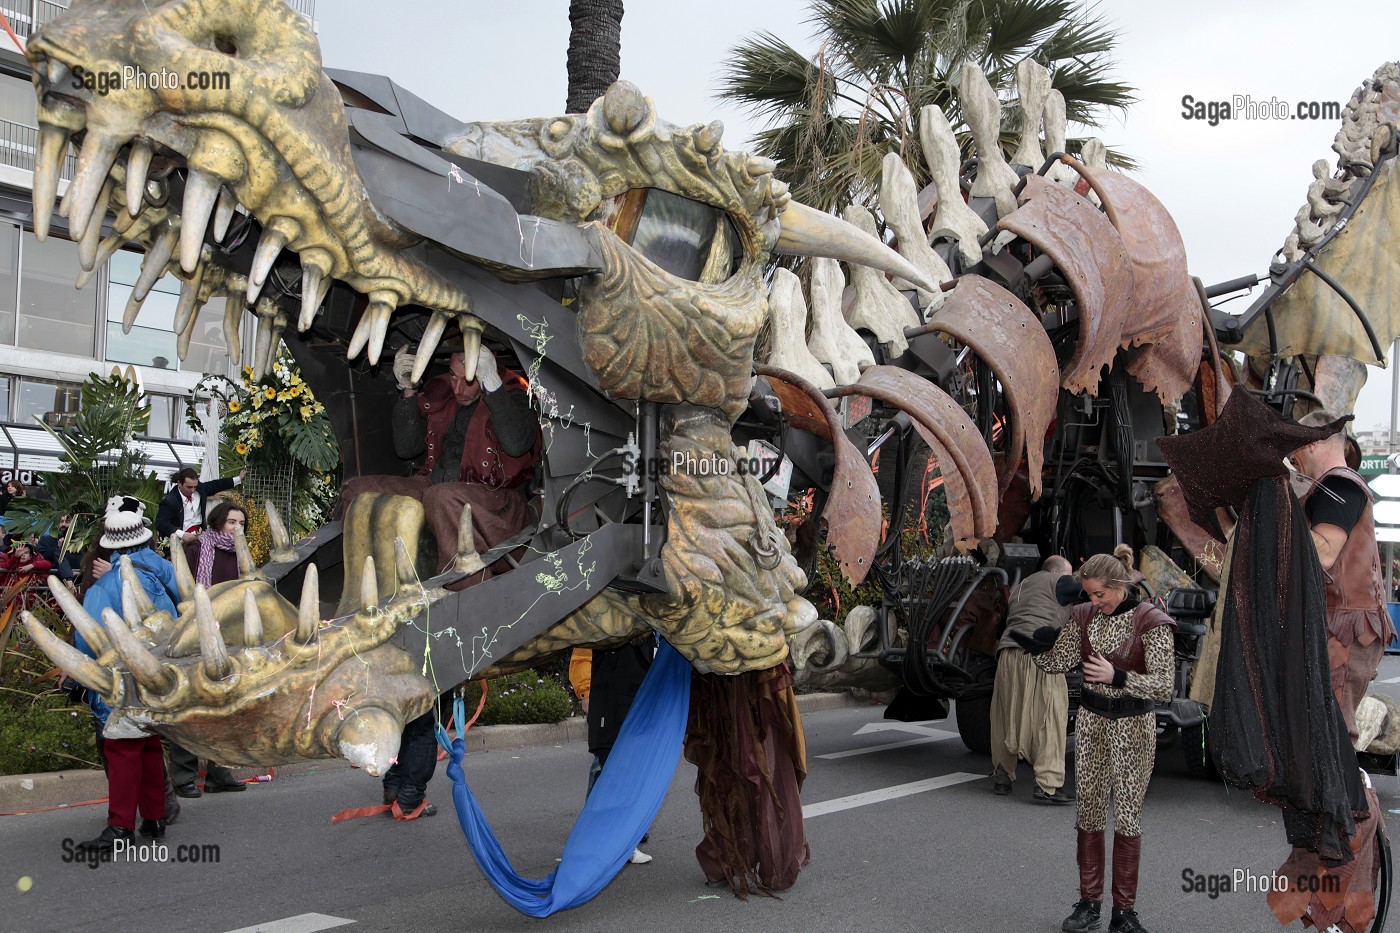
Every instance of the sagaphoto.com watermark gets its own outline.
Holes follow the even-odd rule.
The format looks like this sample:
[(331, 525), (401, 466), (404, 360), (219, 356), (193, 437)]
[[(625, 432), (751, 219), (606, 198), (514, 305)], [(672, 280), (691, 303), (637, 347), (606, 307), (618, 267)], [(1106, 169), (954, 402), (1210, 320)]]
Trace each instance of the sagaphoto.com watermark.
[(1226, 100), (1204, 100), (1187, 93), (1181, 99), (1182, 116), (1184, 120), (1204, 122), (1213, 127), (1224, 121), (1267, 121), (1312, 120), (1337, 121), (1341, 119), (1343, 105), (1335, 101), (1301, 101), (1294, 103), (1271, 96), (1267, 99), (1237, 94)]
[(114, 91), (133, 91), (190, 90), (211, 91), (230, 90), (231, 80), (229, 72), (202, 70), (180, 72), (162, 67), (157, 70), (146, 70), (133, 66), (124, 66), (120, 69), (106, 70), (93, 70), (74, 65), (68, 81), (73, 90), (85, 90), (103, 97)]
[(172, 845), (159, 841), (130, 841), (118, 839), (111, 850), (84, 849), (77, 840), (66, 838), (62, 840), (62, 854), (61, 859), (64, 863), (85, 865), (92, 870), (103, 864), (218, 864), (221, 860), (221, 850), (218, 844), (201, 844), (185, 843)]
[(1257, 894), (1284, 893), (1293, 890), (1311, 893), (1340, 893), (1340, 881), (1336, 876), (1315, 874), (1291, 876), (1272, 873), (1264, 874), (1245, 868), (1235, 868), (1221, 872), (1201, 872), (1189, 867), (1181, 871), (1181, 890), (1188, 894), (1201, 894), (1212, 900), (1226, 894)]

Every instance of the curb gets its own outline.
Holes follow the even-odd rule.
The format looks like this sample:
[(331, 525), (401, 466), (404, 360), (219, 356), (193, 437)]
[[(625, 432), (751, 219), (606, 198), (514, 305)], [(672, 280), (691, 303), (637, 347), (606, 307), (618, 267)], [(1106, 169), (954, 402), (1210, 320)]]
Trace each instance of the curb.
[[(97, 770), (70, 770), (64, 771), (0, 777), (0, 815), (19, 815), (32, 811), (91, 805), (107, 796), (107, 784), (104, 772)], [(538, 725), (504, 725), (476, 727), (467, 732), (467, 754), (587, 741), (587, 725), (582, 716), (576, 716), (559, 723)], [(867, 701), (858, 700), (847, 694), (818, 693), (799, 695), (797, 701), (801, 714), (866, 705)], [(351, 765), (340, 759), (320, 759), (276, 766), (278, 780), (332, 771), (348, 770)], [(266, 772), (263, 768), (234, 768), (235, 773), (242, 779)]]

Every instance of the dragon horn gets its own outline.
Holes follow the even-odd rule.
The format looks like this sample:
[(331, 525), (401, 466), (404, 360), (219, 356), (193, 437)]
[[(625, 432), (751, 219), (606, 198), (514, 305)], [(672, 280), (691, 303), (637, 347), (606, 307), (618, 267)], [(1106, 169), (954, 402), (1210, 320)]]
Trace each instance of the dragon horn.
[(307, 644), (315, 638), (319, 626), (320, 610), (320, 602), (318, 572), (315, 564), (308, 564), (305, 571), (301, 599), (299, 607), (297, 631), (295, 637), (296, 643)]
[(173, 540), (170, 547), (170, 559), (173, 566), (177, 587), (182, 601), (189, 600), (193, 596), (195, 581), (187, 560), (183, 546), (179, 540)]
[(56, 664), (77, 681), (108, 698), (115, 694), (117, 680), (113, 673), (58, 637), (27, 610), (21, 612), (21, 618), (34, 643)]
[(412, 559), (408, 552), (406, 544), (401, 537), (395, 537), (394, 541), (395, 561), (396, 574), (401, 585), (417, 582), (417, 573)]
[(365, 610), (370, 609), (378, 604), (378, 593), (375, 563), (372, 555), (367, 555), (364, 562), (361, 579), (360, 593), (361, 599), (361, 608)]
[(245, 535), (242, 530), (236, 528), (234, 535), (235, 550), (239, 572), (243, 578), (251, 579), (256, 576), (256, 566), (252, 558)]
[(176, 678), (138, 639), (113, 609), (105, 608), (102, 614), (105, 625), (117, 653), (140, 685), (158, 694), (168, 693), (176, 684)]
[(215, 615), (207, 592), (202, 585), (196, 585), (194, 598), (196, 609), (196, 616), (203, 667), (206, 674), (211, 680), (221, 680), (232, 672), (232, 665), (222, 635), (219, 623)]
[(928, 282), (927, 278), (905, 259), (878, 240), (839, 218), (795, 201), (789, 201), (778, 217), (782, 228), (774, 251), (788, 255), (825, 257), (870, 267), (905, 280), (926, 291), (937, 292), (938, 286)]
[(278, 562), (290, 562), (296, 559), (286, 527), (274, 503), (270, 500), (264, 500), (264, 507), (267, 515), (272, 543), (272, 550), (271, 559)]
[[(128, 560), (121, 560), (120, 567), (121, 578), (123, 583), (123, 600), (125, 600), (125, 587), (130, 586), (135, 607), (140, 612), (137, 621), (155, 612), (156, 607), (145, 590), (136, 572), (134, 565)], [(132, 619), (128, 618), (129, 624)]]
[(136, 632), (141, 630), (144, 616), (140, 611), (135, 594), (135, 589), (127, 580), (122, 581), (121, 601), (122, 614), (130, 632)]
[(55, 576), (49, 576), (48, 581), (50, 592), (68, 620), (81, 634), (89, 646), (101, 657), (112, 650), (112, 645), (101, 626), (83, 607), (76, 597)]
[(477, 551), (475, 540), (471, 507), (469, 503), (463, 505), (459, 520), (458, 541), (458, 553), (454, 561), (453, 569), (458, 572), (473, 573), (481, 571), (485, 566)]
[(263, 626), (254, 591), (252, 587), (244, 589), (243, 636), (244, 647), (249, 647), (260, 644), (263, 639)]

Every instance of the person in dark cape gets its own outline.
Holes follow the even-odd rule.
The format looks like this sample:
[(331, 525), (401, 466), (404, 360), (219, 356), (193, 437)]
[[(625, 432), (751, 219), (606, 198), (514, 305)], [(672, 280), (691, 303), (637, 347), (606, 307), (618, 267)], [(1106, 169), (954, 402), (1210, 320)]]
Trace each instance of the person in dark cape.
[(1188, 434), (1159, 440), (1160, 449), (1181, 484), (1193, 521), (1218, 539), (1225, 539), (1215, 509), (1228, 507), (1240, 510), (1221, 619), (1222, 646), (1209, 722), (1210, 750), (1223, 779), (1282, 809), (1286, 833), (1294, 851), (1277, 873), (1282, 891), (1271, 892), (1268, 902), (1282, 924), (1298, 920), (1322, 930), (1335, 924), (1344, 933), (1363, 933), (1374, 916), (1374, 861), (1377, 801), (1363, 780), (1332, 685), (1322, 569), (1306, 517), (1293, 490), (1285, 455), (1340, 432), (1346, 419), (1316, 426), (1295, 425), (1241, 389), (1233, 392), (1215, 425)]

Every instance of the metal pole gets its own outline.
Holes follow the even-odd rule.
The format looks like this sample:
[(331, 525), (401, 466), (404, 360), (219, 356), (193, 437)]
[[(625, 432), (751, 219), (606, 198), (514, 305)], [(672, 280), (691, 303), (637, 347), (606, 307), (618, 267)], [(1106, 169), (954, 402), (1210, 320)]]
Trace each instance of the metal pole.
[[(1389, 437), (1388, 442), (1387, 472), (1396, 473), (1395, 459), (1397, 436), (1397, 406), (1400, 402), (1400, 339), (1392, 344), (1391, 364), (1392, 374), (1392, 399)], [(1386, 601), (1394, 601), (1394, 542), (1386, 542)]]

